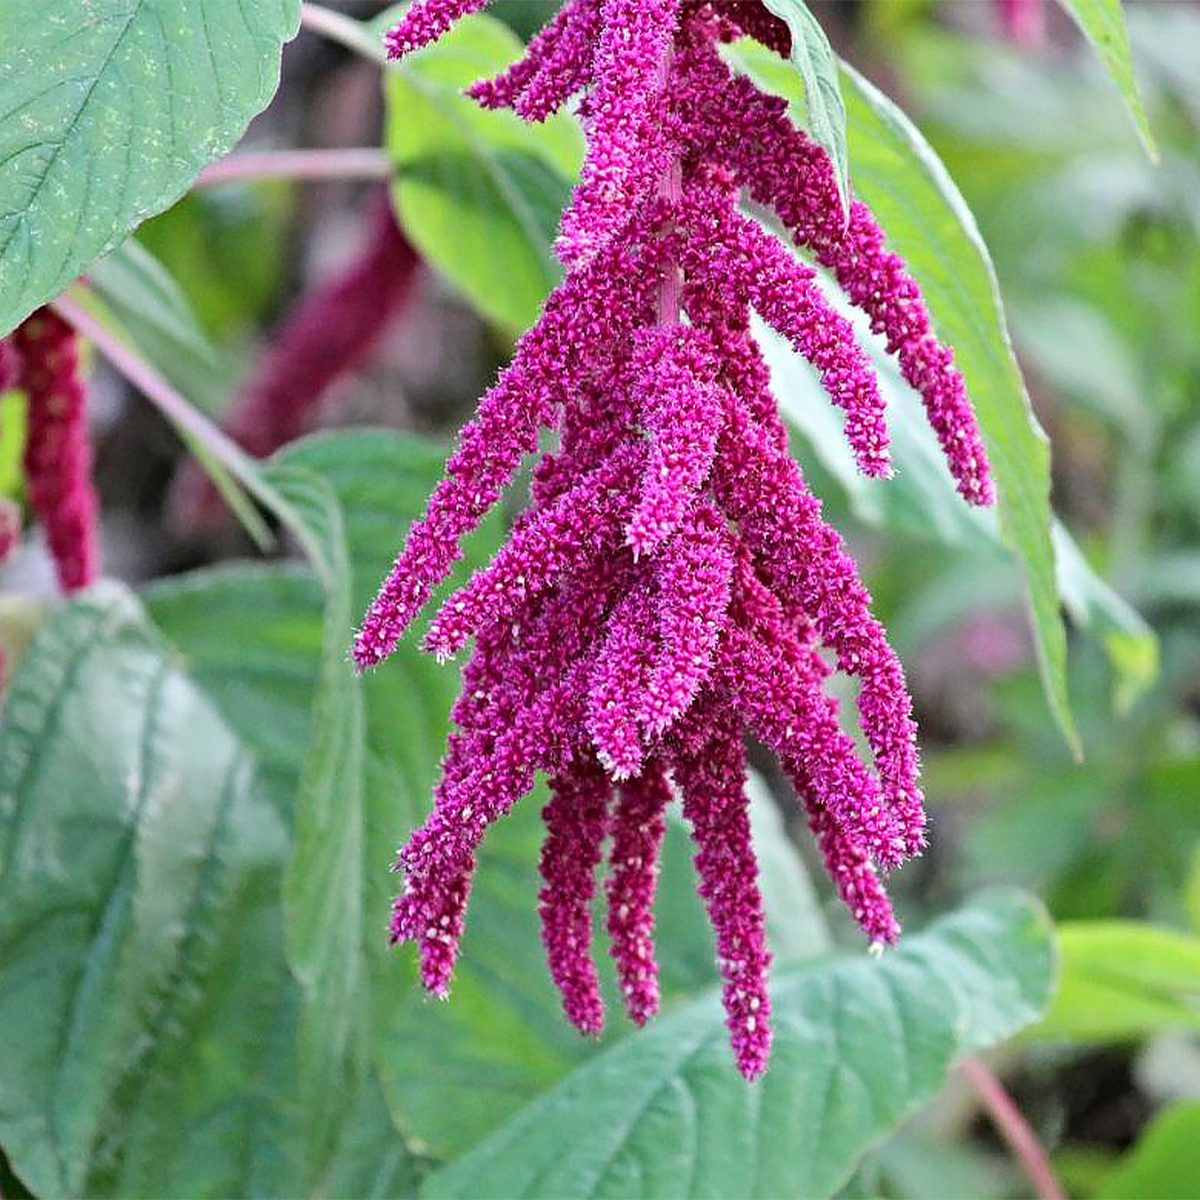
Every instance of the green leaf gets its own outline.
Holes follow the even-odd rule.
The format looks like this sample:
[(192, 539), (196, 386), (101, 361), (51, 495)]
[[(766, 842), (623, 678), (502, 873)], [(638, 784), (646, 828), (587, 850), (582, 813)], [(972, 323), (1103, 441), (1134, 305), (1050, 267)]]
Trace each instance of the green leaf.
[(299, 1030), (301, 1104), (306, 1118), (306, 1149), (313, 1168), (326, 1161), (335, 1142), (344, 1097), (359, 1081), (365, 1056), (367, 1008), (365, 998), (366, 967), (363, 943), (363, 788), (364, 718), (361, 684), (347, 661), (351, 613), (350, 567), (341, 510), (330, 484), (315, 473), (290, 463), (285, 450), (266, 467), (264, 477), (285, 498), (310, 530), (310, 561), (325, 591), (319, 664), (311, 703), (309, 731), (296, 793), (293, 852), (283, 881), (289, 959), (306, 999)]
[(1159, 151), (1147, 118), (1134, 73), (1127, 30), (1120, 0), (1060, 0), (1061, 4), (1072, 17), (1093, 47), (1122, 95), (1139, 138), (1150, 160), (1158, 163)]
[[(938, 335), (952, 347), (979, 421), (998, 484), (1000, 525), (1006, 542), (1022, 560), (1038, 662), (1052, 712), (1071, 750), (1078, 756), (1080, 745), (1067, 694), (1065, 632), (1060, 614), (1051, 531), (1049, 450), (1046, 438), (1034, 416), (1010, 342), (993, 265), (969, 209), (938, 157), (905, 114), (882, 93), (845, 63), (841, 71), (854, 192), (869, 205), (886, 234), (888, 245), (902, 256), (923, 291)], [(759, 72), (770, 69), (771, 54), (745, 38), (729, 51), (736, 65)], [(794, 81), (781, 80), (780, 95), (797, 99)]]
[(6, 48), (0, 74), (0, 288), (0, 331), (8, 331), (38, 305), (54, 297), (93, 260), (118, 244), (135, 225), (177, 200), (203, 166), (230, 149), (277, 88), (281, 46), (298, 29), (300, 0), (235, 5), (225, 0), (97, 0), (85, 5), (69, 0), (9, 0), (0, 7), (0, 43)]
[(1200, 936), (1200, 844), (1195, 850), (1185, 886), (1183, 899), (1185, 911), (1193, 930)]
[[(385, 951), (383, 938), (394, 879), (387, 870), (396, 846), (427, 811), (459, 681), (458, 672), (417, 651), (410, 636), (386, 666), (366, 677), (364, 927), (371, 976), (373, 1051), (392, 1110), (426, 1149), (445, 1154), (463, 1149), (595, 1051), (565, 1021), (544, 964), (536, 911), (541, 796), (531, 795), (485, 839), (458, 976), (449, 1003), (431, 1005), (416, 983), (411, 950)], [(318, 673), (321, 595), (314, 581), (298, 567), (223, 566), (155, 584), (144, 593), (156, 619), (185, 653), (190, 669), (232, 724), (247, 731), (278, 804), (287, 806), (308, 735), (307, 704)], [(307, 438), (287, 449), (286, 462), (326, 479), (342, 505), (353, 572), (355, 609), (366, 603), (392, 556), (396, 540), (419, 511), (443, 464), (443, 448), (386, 431), (353, 430)], [(690, 842), (677, 818), (670, 825), (658, 894), (659, 959), (667, 1005), (715, 981), (711, 934), (695, 893)], [(781, 962), (823, 951), (828, 939), (809, 883), (771, 802), (756, 783), (751, 815), (761, 860), (771, 946)], [(467, 568), (481, 562), (498, 544), (499, 522), (492, 520), (467, 544)], [(613, 1035), (627, 1031), (612, 992)]]
[(1009, 339), (994, 268), (970, 211), (936, 154), (901, 110), (864, 78), (843, 63), (842, 77), (848, 112), (848, 134), (854, 165), (854, 189), (870, 206), (886, 232), (889, 245), (900, 253), (925, 294), (937, 332), (953, 349), (977, 415), (997, 481), (1000, 526), (1006, 541), (1023, 561), (1035, 643), (1050, 708), (1069, 745), (1078, 757), (1079, 741), (1068, 699), (1066, 675), (1066, 639), (1058, 606), (1049, 499), (1049, 446), (1033, 413)]
[(137, 344), (145, 348), (147, 341), (159, 350), (159, 354), (148, 354), (149, 359), (160, 367), (179, 355), (213, 365), (214, 352), (176, 282), (157, 259), (134, 239), (128, 238), (106, 256), (92, 264), (87, 276), (90, 286)]
[(1058, 936), (1062, 965), (1060, 985), (1048, 1015), (1030, 1032), (1030, 1037), (1075, 1039), (1086, 1041), (1120, 1041), (1174, 1026), (1200, 1030), (1200, 938), (1139, 922), (1114, 920), (1069, 922), (1058, 926)]
[(773, 993), (775, 1038), (772, 1066), (761, 1082), (749, 1087), (734, 1073), (716, 995), (688, 1005), (593, 1059), (514, 1117), (479, 1146), (429, 1177), (422, 1194), (427, 1197), (512, 1197), (632, 1195), (644, 1197), (830, 1195), (846, 1181), (865, 1150), (938, 1089), (954, 1056), (1000, 1041), (1037, 1015), (1049, 997), (1053, 958), (1047, 918), (1033, 900), (1009, 893), (990, 895), (934, 924), (879, 961), (860, 955), (777, 972)]
[(24, 485), (23, 458), (26, 438), (27, 404), (23, 394), (15, 391), (0, 394), (0, 496), (17, 497)]
[(546, 295), (562, 276), (552, 248), (560, 213), (567, 201), (580, 154), (579, 131), (564, 113), (532, 128), (509, 111), (486, 111), (460, 93), (472, 81), (501, 72), (522, 52), (521, 43), (504, 24), (480, 14), (461, 21), (435, 44), (409, 56), (385, 76), (387, 114), (385, 144), (398, 170), (392, 191), (399, 221), (424, 258), (444, 273), (487, 318), (507, 330), (519, 331), (534, 322)]
[(814, 141), (826, 151), (832, 164), (844, 212), (848, 212), (849, 194), (848, 157), (846, 139), (846, 110), (839, 84), (837, 62), (823, 29), (802, 0), (764, 0), (765, 7), (787, 23), (791, 37), (790, 61), (800, 73), (803, 83), (807, 127)]
[(1056, 555), (1056, 578), (1063, 605), (1077, 625), (1090, 631), (1102, 645), (1117, 676), (1114, 700), (1118, 713), (1127, 712), (1150, 688), (1160, 673), (1158, 636), (1138, 613), (1092, 571), (1080, 549), (1064, 526), (1055, 518), (1052, 534)]
[(1098, 1193), (1099, 1200), (1197, 1200), (1200, 1196), (1200, 1101), (1176, 1103), (1157, 1113), (1132, 1149), (1126, 1153), (1102, 1183)]
[[(134, 600), (114, 585), (100, 585), (48, 616), (21, 662), (6, 696), (0, 750), (0, 1027), (7, 1031), (0, 1083), (0, 1140), (15, 1169), (35, 1192), (48, 1195), (127, 1194), (119, 1180), (144, 1194), (241, 1193), (276, 1097), (265, 1096), (256, 1082), (279, 1000), (290, 986), (279, 955), (278, 878), (285, 851), (283, 826), (260, 790), (243, 747), (189, 679)], [(289, 1192), (290, 1180), (270, 1184)]]

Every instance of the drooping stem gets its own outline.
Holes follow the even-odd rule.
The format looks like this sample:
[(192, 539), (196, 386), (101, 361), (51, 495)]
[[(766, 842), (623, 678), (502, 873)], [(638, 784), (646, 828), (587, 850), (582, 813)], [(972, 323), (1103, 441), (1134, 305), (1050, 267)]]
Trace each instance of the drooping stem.
[(967, 1057), (960, 1062), (960, 1069), (986, 1110), (997, 1131), (1025, 1172), (1039, 1200), (1066, 1200), (1066, 1194), (1057, 1179), (1045, 1150), (1035, 1133), (995, 1073), (978, 1057)]
[(220, 486), (223, 480), (229, 490), (222, 489), (228, 501), (260, 547), (266, 549), (273, 545), (273, 537), (253, 507), (241, 499), (233, 480), (274, 511), (280, 512), (281, 508), (275, 489), (266, 484), (254, 460), (178, 392), (145, 360), (81, 305), (67, 295), (62, 295), (49, 306), (80, 334), (89, 339), (111, 365), (160, 410), (197, 452), (221, 468), (222, 474), (213, 476)]
[(319, 180), (358, 179), (387, 179), (392, 173), (392, 166), (385, 151), (372, 147), (244, 152), (232, 154), (209, 165), (196, 178), (193, 187), (206, 187), (238, 180), (276, 178)]

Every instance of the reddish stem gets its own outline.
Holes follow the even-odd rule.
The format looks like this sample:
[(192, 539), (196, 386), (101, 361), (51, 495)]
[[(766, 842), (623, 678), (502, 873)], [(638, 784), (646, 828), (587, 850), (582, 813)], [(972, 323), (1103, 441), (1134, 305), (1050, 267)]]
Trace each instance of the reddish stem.
[(975, 1056), (961, 1060), (960, 1069), (986, 1110), (997, 1131), (1025, 1172), (1039, 1200), (1066, 1200), (1066, 1194), (1055, 1176), (1049, 1159), (1037, 1136), (997, 1076), (982, 1060)]
[(238, 152), (211, 164), (200, 173), (193, 186), (204, 187), (243, 179), (282, 178), (322, 180), (351, 179), (388, 179), (392, 173), (392, 167), (385, 150), (366, 148), (343, 148)]

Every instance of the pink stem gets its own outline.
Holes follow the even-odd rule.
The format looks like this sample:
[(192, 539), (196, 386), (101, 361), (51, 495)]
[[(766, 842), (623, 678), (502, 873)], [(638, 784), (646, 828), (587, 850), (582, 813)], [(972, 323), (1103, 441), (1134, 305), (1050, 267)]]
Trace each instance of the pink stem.
[(960, 1062), (960, 1069), (987, 1111), (997, 1131), (1025, 1172), (1039, 1200), (1066, 1200), (1066, 1194), (1059, 1183), (1043, 1146), (1023, 1115), (994, 1072), (978, 1057), (967, 1057)]
[(193, 186), (204, 187), (245, 179), (282, 178), (321, 180), (352, 179), (386, 179), (391, 176), (393, 168), (385, 151), (370, 147), (238, 152), (209, 165), (197, 177)]

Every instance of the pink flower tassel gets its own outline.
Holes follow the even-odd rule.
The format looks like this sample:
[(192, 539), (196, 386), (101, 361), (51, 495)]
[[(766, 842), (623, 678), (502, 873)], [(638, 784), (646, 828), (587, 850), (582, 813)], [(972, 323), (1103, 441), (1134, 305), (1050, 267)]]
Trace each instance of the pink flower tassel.
[(548, 830), (539, 865), (545, 885), (539, 894), (539, 909), (551, 975), (560, 990), (567, 1018), (585, 1035), (598, 1035), (604, 1026), (604, 1007), (592, 955), (591, 901), (595, 890), (595, 869), (601, 858), (601, 848), (606, 832), (611, 781), (595, 764), (580, 763), (572, 770), (550, 779), (551, 799), (542, 812)]
[(621, 784), (612, 821), (612, 840), (606, 889), (608, 905), (607, 931), (628, 1018), (641, 1026), (658, 1011), (659, 995), (653, 937), (654, 925), (653, 907), (658, 873), (658, 856), (666, 828), (664, 812), (672, 797), (659, 760), (650, 760), (640, 775)]
[(49, 308), (40, 308), (27, 318), (12, 336), (21, 361), (19, 382), (28, 400), (27, 439), (23, 461), (29, 502), (42, 525), (62, 590), (70, 593), (95, 581), (99, 571), (98, 504), (91, 480), (91, 454), (87, 418), (87, 386), (80, 372), (78, 339), (73, 329)]
[(727, 720), (718, 727), (707, 747), (698, 754), (678, 753), (672, 759), (672, 770), (683, 797), (683, 808), (698, 848), (695, 859), (700, 891), (716, 934), (718, 959), (724, 983), (723, 996), (736, 1064), (747, 1080), (757, 1078), (765, 1069), (771, 1044), (770, 1013), (767, 974), (770, 958), (765, 941), (765, 922), (757, 880), (757, 865), (751, 842), (747, 800), (745, 794), (745, 763), (740, 728)]

